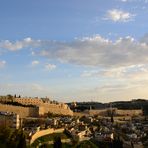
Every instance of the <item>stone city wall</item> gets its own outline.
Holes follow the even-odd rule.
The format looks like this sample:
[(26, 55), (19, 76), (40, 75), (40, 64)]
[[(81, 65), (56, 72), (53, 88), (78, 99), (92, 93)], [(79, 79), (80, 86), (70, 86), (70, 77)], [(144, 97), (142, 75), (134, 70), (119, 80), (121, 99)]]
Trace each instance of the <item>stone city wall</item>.
[(39, 115), (39, 111), (37, 110), (40, 110), (36, 107), (37, 108), (31, 107), (24, 107), (18, 106), (8, 105), (0, 104), (0, 111), (8, 112), (12, 112), (17, 114), (21, 117), (19, 118), (32, 117), (37, 117)]
[(15, 98), (15, 101), (25, 105), (30, 105), (28, 104), (37, 105), (35, 106), (39, 107), (39, 115), (43, 115), (49, 112), (55, 114), (68, 115), (73, 116), (73, 111), (71, 111), (67, 104), (61, 103), (55, 103), (47, 102), (43, 102), (42, 99), (36, 98)]
[(39, 108), (39, 115), (43, 115), (49, 112), (51, 113), (64, 115), (68, 115), (73, 116), (73, 111), (72, 111), (68, 108), (63, 107), (65, 108), (62, 107), (64, 106), (60, 106), (53, 104), (42, 104), (44, 105), (40, 105)]
[(117, 115), (126, 115), (131, 116), (142, 115), (143, 113), (142, 109), (136, 110), (122, 110), (118, 109), (116, 112)]
[[(123, 110), (115, 108), (112, 109), (115, 115), (119, 115), (119, 116), (123, 115), (124, 116), (128, 116), (126, 115), (131, 116), (142, 115), (143, 113), (143, 111), (141, 109), (137, 110)], [(110, 108), (106, 109), (102, 109), (96, 110), (91, 110), (87, 111), (89, 115), (105, 115), (103, 116), (108, 115), (108, 111), (112, 111), (111, 110)]]
[(91, 115), (103, 115), (103, 116), (107, 115), (107, 110), (109, 109), (99, 109), (97, 110), (88, 110), (88, 114)]

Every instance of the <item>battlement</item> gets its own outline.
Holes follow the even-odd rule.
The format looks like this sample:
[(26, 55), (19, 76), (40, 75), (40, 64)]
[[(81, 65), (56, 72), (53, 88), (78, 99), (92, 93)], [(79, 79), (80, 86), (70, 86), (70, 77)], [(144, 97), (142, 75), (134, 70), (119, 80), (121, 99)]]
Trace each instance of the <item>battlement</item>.
[[(4, 98), (0, 98), (0, 102), (3, 103), (12, 103), (12, 105), (1, 104), (0, 107), (0, 111), (7, 111), (16, 113), (23, 117), (30, 116), (38, 116), (43, 115), (49, 113), (64, 115), (68, 115), (72, 116), (73, 115), (73, 111), (71, 111), (67, 104), (61, 103), (56, 102), (58, 101), (52, 101), (47, 98), (22, 98), (18, 97), (8, 98), (2, 97)], [(21, 105), (27, 105), (25, 106), (32, 105), (37, 107), (29, 107), (15, 106), (15, 102), (19, 103)]]
[(35, 107), (25, 107), (10, 105), (4, 104), (0, 104), (0, 111), (11, 112), (12, 112), (19, 115), (21, 118), (30, 117), (35, 117), (39, 116), (39, 108)]

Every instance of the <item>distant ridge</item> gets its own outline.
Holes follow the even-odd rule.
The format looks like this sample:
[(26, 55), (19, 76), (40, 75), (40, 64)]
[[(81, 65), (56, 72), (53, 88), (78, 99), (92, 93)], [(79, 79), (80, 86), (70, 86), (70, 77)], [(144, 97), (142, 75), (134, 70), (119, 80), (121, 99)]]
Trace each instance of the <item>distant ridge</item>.
[(110, 107), (111, 103), (113, 108), (122, 109), (142, 109), (145, 114), (148, 114), (148, 100), (146, 99), (133, 99), (130, 101), (116, 101), (107, 103), (95, 102), (76, 102), (76, 104), (77, 104), (75, 108), (74, 106), (73, 108), (72, 103), (67, 103), (72, 110), (76, 109), (75, 110), (83, 111), (87, 109), (88, 110), (89, 110), (91, 106), (91, 109), (104, 109)]

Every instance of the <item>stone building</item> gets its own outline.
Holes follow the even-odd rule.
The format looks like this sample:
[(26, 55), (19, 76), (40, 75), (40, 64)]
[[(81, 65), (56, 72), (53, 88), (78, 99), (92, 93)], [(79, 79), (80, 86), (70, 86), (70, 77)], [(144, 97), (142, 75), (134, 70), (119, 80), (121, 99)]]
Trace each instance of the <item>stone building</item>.
[(3, 126), (7, 127), (7, 126), (12, 128), (19, 129), (20, 125), (20, 121), (21, 121), (18, 114), (6, 112), (0, 112), (0, 125)]

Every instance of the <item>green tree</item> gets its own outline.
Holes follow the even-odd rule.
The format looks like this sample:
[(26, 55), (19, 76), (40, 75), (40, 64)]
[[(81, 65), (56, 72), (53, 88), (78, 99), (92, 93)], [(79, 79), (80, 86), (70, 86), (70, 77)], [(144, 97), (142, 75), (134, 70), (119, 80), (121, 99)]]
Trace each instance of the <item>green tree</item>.
[(61, 139), (58, 135), (58, 137), (55, 137), (54, 142), (54, 148), (62, 148), (62, 144)]
[(19, 139), (18, 143), (17, 148), (26, 148), (26, 140), (25, 136), (22, 131), (21, 131), (19, 135)]
[(7, 99), (11, 102), (13, 102), (13, 96), (9, 94), (7, 95)]
[(0, 145), (4, 145), (0, 147), (6, 148), (4, 147), (9, 148), (26, 148), (26, 139), (24, 133), (22, 132), (24, 131), (11, 129), (7, 127), (0, 127)]

